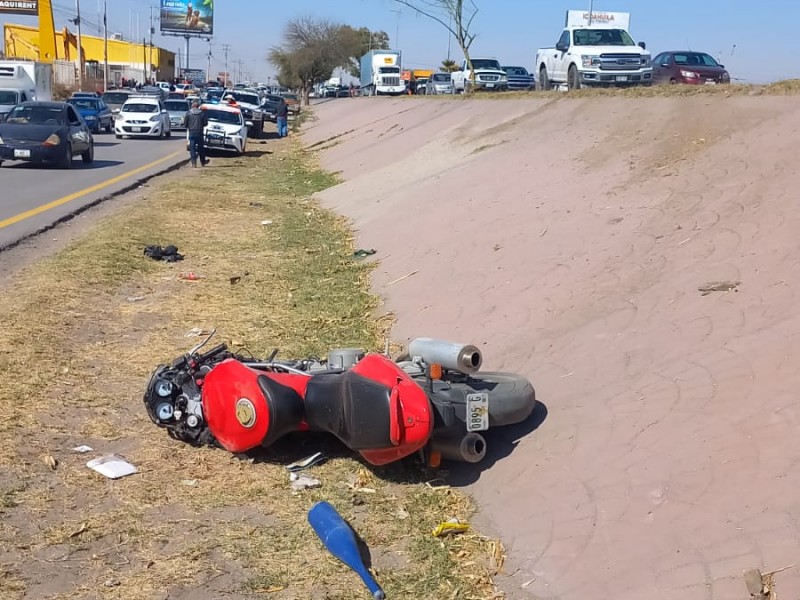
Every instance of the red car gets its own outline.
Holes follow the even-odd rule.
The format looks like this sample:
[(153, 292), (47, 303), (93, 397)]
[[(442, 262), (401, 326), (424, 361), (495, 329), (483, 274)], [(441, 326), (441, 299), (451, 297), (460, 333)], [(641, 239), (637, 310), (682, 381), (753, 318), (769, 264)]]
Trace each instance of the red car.
[(699, 85), (704, 84), (730, 84), (730, 77), (728, 71), (711, 56), (706, 53), (690, 51), (670, 51), (659, 54), (652, 60), (653, 70), (653, 79), (654, 83)]

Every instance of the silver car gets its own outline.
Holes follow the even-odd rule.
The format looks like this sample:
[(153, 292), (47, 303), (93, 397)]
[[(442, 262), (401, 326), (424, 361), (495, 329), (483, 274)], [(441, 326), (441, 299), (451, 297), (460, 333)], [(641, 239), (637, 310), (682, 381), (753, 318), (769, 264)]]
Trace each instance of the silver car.
[(171, 130), (180, 130), (186, 128), (185, 118), (186, 114), (190, 109), (191, 105), (188, 99), (169, 99), (164, 102), (170, 120)]
[(426, 94), (432, 95), (441, 94), (454, 94), (454, 87), (452, 81), (451, 73), (434, 73), (429, 78), (426, 85)]

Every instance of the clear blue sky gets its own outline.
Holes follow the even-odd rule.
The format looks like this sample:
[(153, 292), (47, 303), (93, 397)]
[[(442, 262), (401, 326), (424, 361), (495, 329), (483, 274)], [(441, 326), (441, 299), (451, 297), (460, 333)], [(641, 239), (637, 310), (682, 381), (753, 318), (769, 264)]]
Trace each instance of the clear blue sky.
[[(800, 62), (797, 57), (800, 44), (793, 15), (800, 7), (800, 0), (763, 0), (756, 4), (739, 0), (668, 0), (662, 3), (651, 0), (595, 0), (595, 10), (631, 12), (631, 33), (637, 41), (643, 40), (654, 54), (662, 50), (687, 48), (706, 51), (722, 59), (734, 78), (757, 82), (800, 76)], [(211, 48), (213, 56), (212, 72), (222, 71), (222, 44), (231, 44), (230, 60), (244, 60), (244, 67), (255, 79), (263, 80), (274, 71), (264, 58), (269, 48), (280, 43), (283, 25), (291, 18), (307, 15), (324, 17), (351, 25), (385, 30), (403, 53), (405, 66), (413, 68), (435, 67), (448, 53), (448, 35), (441, 26), (390, 0), (216, 0), (215, 33)], [(493, 56), (508, 64), (518, 64), (531, 68), (536, 48), (554, 44), (562, 27), (566, 9), (588, 9), (590, 0), (475, 0), (480, 10), (474, 24), (478, 37), (473, 46), (473, 55)], [(109, 28), (128, 37), (135, 34), (138, 17), (140, 39), (147, 32), (151, 6), (158, 6), (158, 0), (109, 0)], [(102, 19), (98, 14), (99, 0), (81, 0), (85, 33), (96, 34)], [(75, 0), (54, 0), (57, 27), (61, 28), (75, 12)], [(208, 43), (193, 39), (190, 54), (193, 68), (205, 69)], [(176, 51), (184, 46), (181, 39), (156, 36), (157, 45)], [(35, 24), (35, 19), (6, 14), (0, 21)], [(460, 59), (458, 47), (453, 42), (450, 53)]]

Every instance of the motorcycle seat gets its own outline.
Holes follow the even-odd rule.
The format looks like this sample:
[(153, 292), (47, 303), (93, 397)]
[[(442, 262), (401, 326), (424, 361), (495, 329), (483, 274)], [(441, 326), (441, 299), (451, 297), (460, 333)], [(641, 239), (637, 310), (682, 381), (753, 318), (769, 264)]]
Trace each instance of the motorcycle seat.
[(274, 380), (263, 374), (257, 377), (258, 385), (267, 403), (270, 425), (266, 436), (261, 445), (268, 445), (289, 432), (297, 430), (298, 424), (302, 421), (304, 408), (302, 399), (297, 391)]
[(339, 373), (328, 373), (316, 375), (309, 381), (305, 396), (305, 409), (306, 421), (311, 429), (332, 433), (350, 448), (356, 450), (390, 448), (396, 445), (399, 440), (392, 440), (392, 416), (393, 389), (351, 370)]

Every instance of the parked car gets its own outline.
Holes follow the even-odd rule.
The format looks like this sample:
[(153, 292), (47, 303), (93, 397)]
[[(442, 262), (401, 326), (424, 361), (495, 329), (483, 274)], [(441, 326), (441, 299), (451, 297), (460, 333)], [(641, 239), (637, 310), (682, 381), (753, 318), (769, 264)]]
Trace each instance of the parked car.
[(508, 89), (512, 91), (527, 91), (535, 89), (535, 85), (534, 76), (529, 73), (524, 67), (518, 66), (503, 66), (502, 69), (508, 74)]
[(185, 118), (187, 113), (191, 107), (191, 102), (187, 99), (169, 99), (163, 102), (169, 117), (171, 130), (180, 130), (186, 128)]
[(693, 85), (708, 84), (725, 84), (730, 83), (730, 75), (723, 65), (719, 64), (711, 55), (702, 52), (688, 51), (668, 51), (657, 55), (653, 60), (653, 78), (655, 83), (674, 84), (689, 84)]
[(428, 80), (426, 87), (426, 94), (430, 95), (447, 94), (453, 94), (454, 91), (451, 74), (449, 73), (434, 73)]
[(104, 93), (102, 99), (112, 112), (112, 117), (115, 118), (124, 104), (130, 96), (132, 92), (128, 90), (115, 90)]
[[(301, 110), (299, 97), (297, 94), (289, 93), (281, 94), (287, 103), (290, 114), (299, 114)], [(349, 91), (347, 95), (349, 97)], [(338, 97), (338, 91), (337, 94)]]
[(148, 95), (132, 95), (123, 106), (115, 122), (115, 132), (117, 139), (124, 136), (133, 137), (146, 137), (167, 138), (171, 136), (170, 118), (159, 97)]
[(246, 150), (248, 135), (248, 130), (251, 124), (244, 119), (242, 112), (239, 108), (223, 104), (214, 104), (208, 105), (204, 104), (200, 108), (206, 113), (208, 124), (205, 129), (205, 145), (208, 150), (219, 150), (231, 152), (241, 156)]
[(74, 96), (66, 101), (73, 106), (79, 113), (86, 123), (95, 134), (99, 134), (103, 128), (110, 134), (113, 130), (113, 125), (114, 119), (110, 109), (101, 98), (91, 97)]
[(73, 163), (73, 156), (80, 155), (85, 165), (94, 161), (94, 139), (89, 128), (72, 105), (64, 102), (31, 102), (18, 103), (8, 114), (4, 122), (0, 123), (0, 166), (4, 160), (19, 160), (38, 163), (54, 163), (63, 168), (70, 168)]
[(426, 95), (427, 91), (427, 85), (429, 78), (425, 77), (421, 77), (416, 79), (415, 93), (418, 95)]
[(277, 122), (277, 114), (279, 106), (287, 101), (281, 96), (267, 94), (261, 104), (261, 108), (267, 120), (274, 123)]

